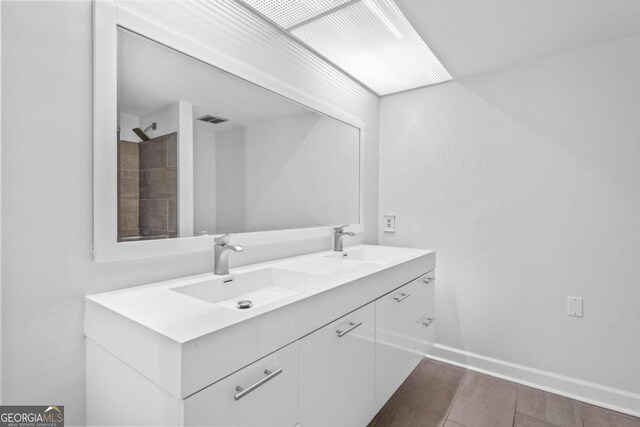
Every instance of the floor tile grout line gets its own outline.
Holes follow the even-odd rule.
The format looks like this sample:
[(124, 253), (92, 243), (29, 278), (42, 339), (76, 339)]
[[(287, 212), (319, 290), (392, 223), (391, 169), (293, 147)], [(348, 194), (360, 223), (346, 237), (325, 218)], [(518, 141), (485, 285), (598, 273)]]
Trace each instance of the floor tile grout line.
[[(453, 420), (449, 420), (449, 416), (459, 396), (461, 387), (459, 387), (455, 389), (455, 391), (454, 398), (447, 412), (443, 425), (448, 421), (450, 421), (459, 425), (463, 427), (467, 427), (458, 423)], [(469, 373), (470, 372), (466, 371), (462, 381), (461, 382), (462, 385), (463, 383)]]
[(514, 408), (514, 414), (513, 419), (512, 426), (515, 427), (516, 421), (516, 414), (518, 413), (517, 408), (518, 408), (518, 404), (520, 397), (521, 387), (519, 386), (517, 386), (516, 400)]
[[(516, 411), (515, 410), (515, 414), (519, 414), (536, 420), (544, 423), (549, 424), (555, 427), (564, 427), (561, 425), (555, 424), (547, 420), (539, 418), (535, 416)], [(514, 426), (515, 424), (515, 418), (514, 420)]]

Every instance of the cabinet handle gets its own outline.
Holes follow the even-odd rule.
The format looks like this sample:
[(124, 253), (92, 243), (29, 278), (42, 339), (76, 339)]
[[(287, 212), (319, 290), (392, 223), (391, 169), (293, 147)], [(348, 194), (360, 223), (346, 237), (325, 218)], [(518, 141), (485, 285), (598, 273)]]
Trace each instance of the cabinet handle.
[(400, 302), (402, 301), (411, 295), (412, 294), (403, 293), (402, 292), (398, 298), (398, 296), (394, 297), (394, 299), (396, 302)]
[(425, 327), (429, 327), (435, 320), (435, 317), (429, 318), (428, 316), (426, 322), (423, 322), (423, 324)]
[(421, 281), (424, 282), (422, 283), (429, 284), (435, 280), (434, 278), (427, 278)]
[(282, 368), (281, 368), (273, 372), (267, 369), (264, 370), (264, 373), (268, 375), (247, 388), (246, 389), (238, 385), (235, 390), (239, 392), (234, 396), (234, 400), (238, 400), (250, 393), (261, 386), (282, 373), (283, 372)]
[(336, 330), (338, 337), (342, 337), (348, 334), (349, 333), (362, 325), (362, 322), (355, 323), (350, 321), (349, 325), (351, 325), (345, 330), (339, 330), (341, 329)]

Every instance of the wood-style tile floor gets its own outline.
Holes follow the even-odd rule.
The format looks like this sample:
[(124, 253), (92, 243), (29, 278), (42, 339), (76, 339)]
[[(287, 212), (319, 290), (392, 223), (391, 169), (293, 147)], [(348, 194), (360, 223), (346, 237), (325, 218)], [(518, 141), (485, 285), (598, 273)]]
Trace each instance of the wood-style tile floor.
[(423, 360), (369, 424), (369, 427), (403, 426), (410, 427), (627, 427), (640, 427), (640, 419), (583, 403), (564, 397), (428, 359)]

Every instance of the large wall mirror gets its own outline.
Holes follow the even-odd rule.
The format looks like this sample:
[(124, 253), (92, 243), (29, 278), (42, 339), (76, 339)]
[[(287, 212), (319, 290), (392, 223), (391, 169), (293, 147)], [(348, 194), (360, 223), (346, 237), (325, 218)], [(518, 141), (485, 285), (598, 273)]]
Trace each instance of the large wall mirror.
[[(237, 234), (325, 228), (337, 225), (361, 223), (361, 128), (319, 112), (215, 67), (204, 61), (117, 25), (115, 35), (116, 76), (117, 132), (111, 132), (111, 168), (115, 171), (107, 188), (117, 190), (111, 212), (99, 212), (103, 216), (113, 216), (107, 220), (111, 235), (102, 233), (102, 239), (109, 239), (119, 247), (145, 242), (179, 240), (230, 233)], [(182, 244), (177, 252), (189, 252), (188, 247)], [(171, 249), (149, 254), (171, 254)], [(106, 196), (97, 191), (96, 198)], [(106, 159), (96, 158), (102, 165)]]

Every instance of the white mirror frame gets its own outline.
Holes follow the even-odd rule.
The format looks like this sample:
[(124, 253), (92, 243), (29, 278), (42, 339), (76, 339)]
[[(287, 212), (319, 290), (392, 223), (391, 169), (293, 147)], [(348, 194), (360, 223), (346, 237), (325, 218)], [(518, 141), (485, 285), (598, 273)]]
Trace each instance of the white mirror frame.
[[(320, 102), (297, 89), (289, 86), (283, 81), (279, 81), (208, 46), (203, 45), (162, 27), (109, 1), (94, 1), (93, 107), (94, 191), (94, 236), (93, 257), (96, 262), (108, 262), (150, 258), (213, 250), (215, 235), (126, 242), (117, 242), (117, 144), (117, 28), (121, 27), (160, 43), (314, 110), (322, 114), (335, 118), (360, 129), (359, 202), (359, 224), (350, 224), (349, 231), (363, 234), (364, 196), (363, 166), (365, 145), (364, 124), (361, 120), (335, 106)], [(333, 235), (333, 227), (341, 224), (334, 224), (329, 226), (245, 233), (234, 235), (234, 242), (247, 246), (326, 237)]]

